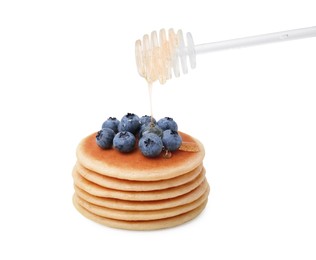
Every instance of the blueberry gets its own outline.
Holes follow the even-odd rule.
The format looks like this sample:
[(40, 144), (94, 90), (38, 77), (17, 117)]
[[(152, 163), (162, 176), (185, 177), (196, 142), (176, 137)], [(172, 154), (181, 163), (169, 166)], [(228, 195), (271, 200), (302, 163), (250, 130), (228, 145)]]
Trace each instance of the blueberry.
[(178, 133), (178, 132), (173, 130), (167, 129), (169, 130), (165, 130), (163, 133), (162, 141), (164, 146), (166, 150), (173, 151), (178, 150), (182, 143), (182, 139), (181, 137)]
[(121, 120), (119, 124), (118, 129), (120, 131), (127, 131), (132, 133), (135, 135), (136, 135), (140, 127), (140, 120), (138, 116), (132, 113), (127, 113), (129, 114), (124, 115)]
[(116, 134), (118, 131), (118, 126), (120, 122), (117, 118), (113, 117), (109, 117), (102, 125), (102, 128), (111, 128)]
[(113, 139), (115, 135), (115, 133), (112, 129), (108, 128), (101, 128), (103, 129), (99, 131), (96, 136), (96, 141), (97, 145), (103, 149), (107, 149), (111, 148), (113, 143)]
[(140, 124), (143, 125), (147, 125), (149, 123), (157, 124), (156, 123), (155, 117), (154, 119), (153, 117), (146, 115), (145, 115), (141, 117), (140, 120)]
[(148, 134), (149, 133), (153, 133), (157, 135), (161, 138), (162, 138), (163, 133), (162, 129), (158, 126), (154, 124), (150, 123), (149, 123), (145, 125), (142, 125), (139, 132), (139, 138), (140, 138), (144, 135)]
[(174, 119), (169, 117), (165, 117), (163, 118), (159, 120), (158, 119), (157, 125), (164, 131), (168, 129), (175, 130), (173, 131), (178, 131), (178, 127), (176, 122), (173, 120)]
[(145, 135), (139, 140), (139, 147), (143, 155), (147, 157), (155, 157), (159, 156), (163, 148), (163, 144), (161, 138), (155, 134), (151, 133), (149, 133)]
[(126, 153), (131, 152), (134, 148), (136, 143), (136, 139), (134, 135), (130, 132), (126, 131), (121, 131), (123, 132), (119, 132), (114, 136), (113, 143), (113, 147), (117, 150), (121, 152)]

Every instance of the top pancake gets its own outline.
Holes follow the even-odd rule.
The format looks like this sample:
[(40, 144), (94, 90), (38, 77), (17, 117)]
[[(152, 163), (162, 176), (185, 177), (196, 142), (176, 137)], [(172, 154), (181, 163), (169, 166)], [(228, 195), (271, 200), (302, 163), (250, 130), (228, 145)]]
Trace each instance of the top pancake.
[(130, 153), (122, 153), (114, 149), (102, 150), (96, 143), (96, 133), (89, 135), (80, 142), (77, 148), (77, 157), (80, 164), (87, 168), (100, 174), (126, 180), (153, 181), (167, 179), (179, 176), (193, 170), (202, 163), (205, 153), (203, 145), (196, 139), (184, 133), (179, 132), (184, 142), (195, 142), (199, 148), (199, 152), (176, 151), (172, 153), (172, 157), (169, 159), (163, 158), (162, 156), (154, 158), (148, 158), (143, 155), (138, 148)]

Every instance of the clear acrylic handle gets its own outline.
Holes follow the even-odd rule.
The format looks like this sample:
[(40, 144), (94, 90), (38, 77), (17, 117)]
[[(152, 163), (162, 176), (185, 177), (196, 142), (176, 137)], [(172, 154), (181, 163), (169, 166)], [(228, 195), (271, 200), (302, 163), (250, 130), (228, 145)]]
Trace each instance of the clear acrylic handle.
[(260, 35), (241, 38), (204, 44), (200, 44), (195, 46), (195, 50), (196, 54), (200, 54), (230, 49), (259, 45), (263, 44), (280, 42), (299, 39), (311, 37), (316, 37), (316, 26), (312, 27), (291, 30), (265, 34)]

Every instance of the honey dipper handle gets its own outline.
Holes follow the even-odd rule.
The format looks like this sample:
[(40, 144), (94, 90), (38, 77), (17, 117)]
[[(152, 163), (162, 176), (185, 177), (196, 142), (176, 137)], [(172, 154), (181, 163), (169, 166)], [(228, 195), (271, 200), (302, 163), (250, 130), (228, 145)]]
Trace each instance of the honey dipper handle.
[(210, 43), (204, 44), (195, 45), (195, 54), (201, 54), (229, 49), (244, 47), (252, 46), (270, 43), (281, 42), (286, 41), (306, 38), (311, 37), (316, 37), (316, 26), (305, 28), (291, 30), (272, 33), (241, 38)]

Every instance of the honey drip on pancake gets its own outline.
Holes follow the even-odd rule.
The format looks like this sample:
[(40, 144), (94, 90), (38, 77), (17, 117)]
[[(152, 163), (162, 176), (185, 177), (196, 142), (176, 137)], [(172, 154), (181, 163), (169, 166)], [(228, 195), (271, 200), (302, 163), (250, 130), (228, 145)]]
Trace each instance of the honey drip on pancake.
[(152, 83), (158, 80), (163, 85), (167, 80), (171, 78), (172, 64), (172, 58), (178, 45), (177, 37), (173, 29), (168, 30), (168, 39), (166, 31), (163, 28), (159, 33), (159, 41), (156, 31), (152, 32), (150, 36), (146, 34), (143, 36), (143, 40), (137, 40), (135, 44), (135, 53), (138, 72), (141, 77), (145, 78), (148, 84), (149, 92), (149, 97), (151, 117), (151, 125), (153, 125), (152, 90)]
[[(153, 120), (153, 109), (152, 94), (153, 82), (158, 81), (162, 84), (166, 83), (166, 81), (172, 77), (172, 67), (178, 65), (172, 63), (175, 52), (179, 44), (177, 36), (172, 28), (168, 32), (168, 39), (166, 33), (163, 28), (159, 33), (159, 43), (158, 40), (157, 32), (153, 32), (150, 37), (146, 34), (143, 38), (143, 41), (137, 40), (135, 44), (135, 53), (138, 72), (147, 82), (148, 86), (150, 107), (151, 122), (151, 126), (154, 127)], [(199, 150), (196, 143), (183, 143), (179, 149), (183, 151), (192, 152), (198, 152)], [(163, 157), (166, 158), (171, 158), (173, 154), (169, 151), (165, 150)]]
[(153, 126), (153, 108), (152, 95), (152, 91), (153, 87), (152, 83), (148, 82), (149, 99), (150, 107), (150, 108), (151, 124), (149, 125)]

